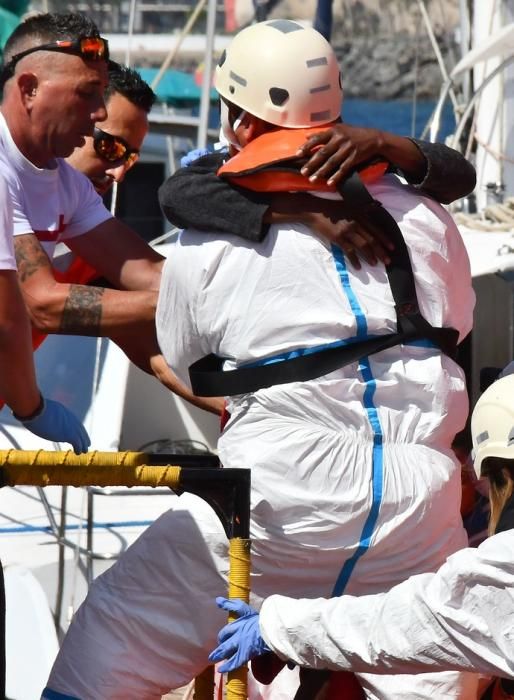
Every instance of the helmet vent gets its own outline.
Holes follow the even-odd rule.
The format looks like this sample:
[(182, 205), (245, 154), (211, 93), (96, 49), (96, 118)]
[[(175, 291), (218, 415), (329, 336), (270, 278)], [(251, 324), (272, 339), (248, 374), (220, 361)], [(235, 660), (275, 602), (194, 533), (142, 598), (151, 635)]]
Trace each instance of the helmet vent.
[(227, 54), (226, 50), (223, 50), (223, 51), (218, 62), (218, 66), (221, 67), (225, 62), (227, 55)]
[(278, 107), (282, 106), (286, 103), (289, 98), (289, 93), (286, 89), (276, 87), (272, 87), (269, 91), (269, 95), (271, 100), (274, 105)]
[(489, 435), (488, 431), (485, 431), (476, 436), (476, 441), (477, 445), (481, 444), (483, 442), (488, 439), (489, 439)]
[(331, 86), (329, 84), (326, 84), (311, 88), (310, 91), (311, 94), (322, 92), (329, 90)]
[(247, 86), (247, 80), (245, 79), (241, 76), (237, 74), (232, 71), (231, 70), (229, 75), (232, 80), (242, 86), (245, 87)]
[(509, 446), (514, 445), (514, 427), (513, 427), (510, 432), (508, 438), (507, 443)]
[(312, 68), (321, 66), (328, 65), (328, 63), (327, 58), (323, 56), (318, 58), (306, 60), (306, 64), (308, 68)]
[(284, 33), (289, 33), (295, 31), (302, 30), (305, 28), (296, 22), (290, 20), (282, 19), (276, 19), (278, 20), (273, 20), (267, 23), (267, 25), (276, 29)]
[(325, 121), (323, 122), (331, 121), (331, 114), (330, 110), (326, 110), (324, 111), (316, 112), (311, 114), (310, 116), (311, 122), (318, 122)]

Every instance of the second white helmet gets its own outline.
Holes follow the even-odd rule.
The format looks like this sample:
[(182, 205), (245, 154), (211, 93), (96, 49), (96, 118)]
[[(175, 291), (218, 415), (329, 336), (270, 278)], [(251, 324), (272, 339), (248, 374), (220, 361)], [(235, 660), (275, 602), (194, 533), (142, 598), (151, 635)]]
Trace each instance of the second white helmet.
[(514, 375), (510, 374), (492, 383), (479, 399), (476, 404), (471, 417), (471, 427), (474, 455), (474, 467), (478, 477), (482, 477), (482, 462), (489, 457), (497, 457), (514, 461)]
[(279, 19), (254, 24), (244, 29), (237, 34), (221, 57), (215, 73), (215, 87), (221, 96), (253, 115), (278, 126), (293, 128), (320, 126), (336, 120), (340, 115), (343, 95), (339, 65), (333, 49), (323, 36), (315, 30), (290, 20)]

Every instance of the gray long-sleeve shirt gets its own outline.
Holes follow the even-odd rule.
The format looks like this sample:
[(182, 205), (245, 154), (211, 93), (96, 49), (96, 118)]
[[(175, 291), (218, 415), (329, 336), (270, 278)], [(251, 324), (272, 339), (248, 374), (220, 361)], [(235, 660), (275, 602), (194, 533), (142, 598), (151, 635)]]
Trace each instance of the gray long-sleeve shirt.
[[(187, 167), (180, 169), (163, 183), (159, 190), (159, 200), (164, 214), (171, 223), (180, 228), (194, 228), (204, 231), (221, 231), (234, 234), (251, 241), (262, 241), (269, 228), (262, 220), (270, 204), (270, 195), (251, 191), (234, 185), (216, 175), (226, 155), (219, 153), (213, 153), (202, 157)], [(424, 179), (420, 183), (410, 182), (416, 189), (442, 203), (447, 204), (470, 193), (475, 188), (476, 178), (474, 167), (457, 151), (439, 143), (431, 143), (412, 139), (424, 155), (427, 167)]]

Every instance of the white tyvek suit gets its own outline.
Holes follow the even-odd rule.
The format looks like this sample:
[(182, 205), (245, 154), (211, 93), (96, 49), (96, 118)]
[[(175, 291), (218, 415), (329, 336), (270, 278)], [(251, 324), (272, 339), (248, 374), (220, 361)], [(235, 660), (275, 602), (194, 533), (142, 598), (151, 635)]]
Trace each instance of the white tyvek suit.
[(267, 644), (282, 657), (310, 667), (388, 673), (411, 673), (450, 668), (481, 671), (482, 673), (514, 678), (514, 529), (491, 537), (475, 549), (464, 549), (456, 553), (435, 573), (422, 574), (411, 578), (383, 594), (361, 597), (345, 596), (330, 600), (295, 600), (274, 595), (266, 600), (261, 608), (260, 627)]
[[(361, 594), (385, 591), (414, 573), (436, 570), (449, 555), (467, 543), (460, 517), (460, 469), (449, 446), (454, 435), (464, 424), (468, 408), (463, 372), (452, 360), (424, 344), (392, 348), (313, 381), (277, 386), (229, 400), (231, 418), (218, 443), (223, 465), (252, 468), (252, 587), (254, 605), (272, 593), (300, 596), (330, 596), (334, 591)], [(396, 315), (384, 266), (347, 268), (343, 254), (320, 241), (303, 225), (272, 227), (264, 243), (250, 244), (234, 237), (187, 231), (180, 237), (164, 268), (157, 317), (159, 343), (171, 367), (187, 382), (187, 365), (210, 352), (245, 363), (302, 349), (322, 347), (347, 339), (394, 331)], [(224, 617), (214, 607), (214, 596), (223, 593), (227, 567), (225, 536), (214, 514), (194, 496), (182, 496), (174, 509), (160, 518), (111, 569), (96, 581), (68, 633), (48, 684), (53, 690), (86, 700), (149, 700), (186, 682), (204, 668)], [(473, 301), (468, 259), (456, 227), (441, 206), (411, 193), (389, 176), (369, 188), (398, 221), (410, 250), (422, 313), (434, 326), (455, 326), (463, 338), (471, 328)], [(369, 698), (473, 698), (468, 682), (455, 674), (405, 679), (365, 678)]]

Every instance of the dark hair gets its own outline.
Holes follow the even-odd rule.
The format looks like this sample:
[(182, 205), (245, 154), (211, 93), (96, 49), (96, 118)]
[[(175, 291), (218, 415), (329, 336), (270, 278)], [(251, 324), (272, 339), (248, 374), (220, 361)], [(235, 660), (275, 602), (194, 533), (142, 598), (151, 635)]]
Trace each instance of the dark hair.
[(119, 93), (132, 103), (149, 113), (156, 99), (156, 95), (151, 88), (142, 78), (138, 72), (130, 68), (117, 63), (113, 61), (109, 61), (109, 81), (105, 93), (105, 102), (108, 103), (108, 101), (113, 94)]
[(486, 457), (482, 463), (482, 474), (488, 477), (489, 483), (489, 497), (491, 509), (491, 513), (489, 527), (489, 534), (494, 534), (499, 520), (503, 510), (507, 502), (512, 496), (514, 492), (514, 463), (512, 459), (496, 457)]
[(13, 56), (28, 48), (36, 45), (50, 42), (61, 39), (77, 39), (84, 36), (95, 37), (100, 35), (96, 24), (87, 16), (77, 13), (60, 14), (56, 13), (45, 13), (31, 16), (18, 25), (6, 42), (3, 53), (4, 64), (8, 63)]

